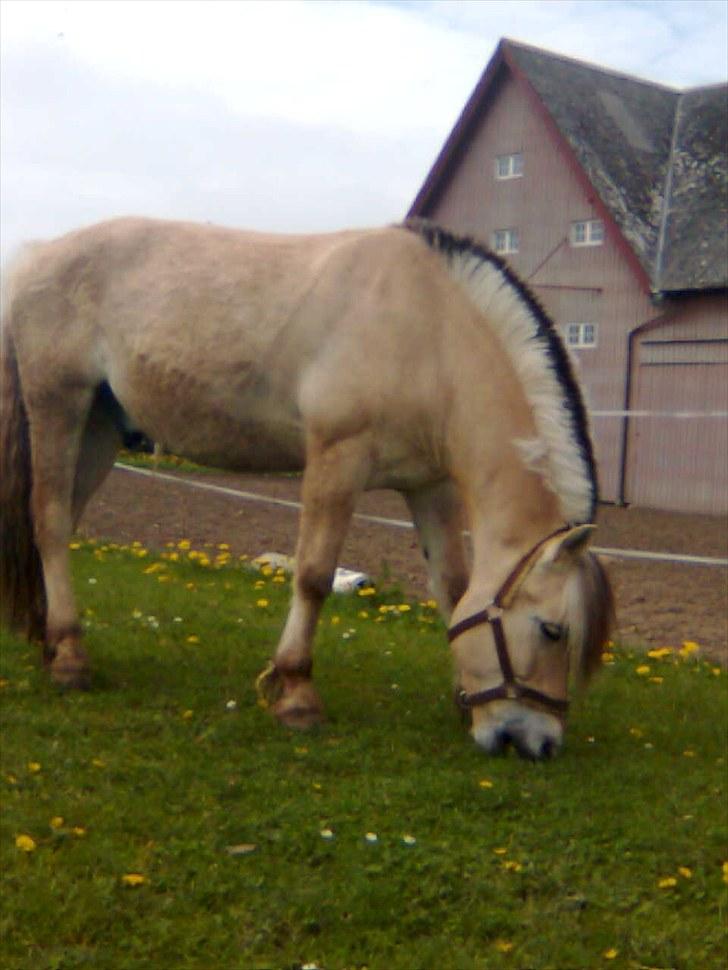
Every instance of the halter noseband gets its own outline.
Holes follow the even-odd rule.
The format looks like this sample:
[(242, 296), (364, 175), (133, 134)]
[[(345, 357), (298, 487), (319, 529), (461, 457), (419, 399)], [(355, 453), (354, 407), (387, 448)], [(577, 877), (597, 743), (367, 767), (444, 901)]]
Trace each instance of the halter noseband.
[(461, 689), (456, 692), (455, 702), (464, 711), (498, 700), (528, 700), (548, 709), (563, 713), (568, 710), (569, 702), (553, 697), (517, 681), (510, 658), (502, 618), (509, 601), (528, 574), (535, 561), (537, 554), (548, 541), (569, 531), (571, 527), (565, 526), (543, 538), (517, 562), (500, 587), (488, 606), (454, 625), (448, 630), (448, 639), (451, 643), (464, 632), (483, 624), (489, 624), (492, 630), (503, 681), (499, 686), (469, 694)]

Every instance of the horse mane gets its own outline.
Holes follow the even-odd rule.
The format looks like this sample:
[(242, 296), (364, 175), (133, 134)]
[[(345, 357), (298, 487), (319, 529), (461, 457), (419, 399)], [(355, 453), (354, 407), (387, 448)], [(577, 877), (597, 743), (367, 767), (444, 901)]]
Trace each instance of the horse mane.
[(596, 471), (585, 404), (567, 352), (551, 319), (528, 287), (501, 258), (482, 244), (470, 238), (458, 236), (426, 220), (407, 220), (402, 227), (415, 233), (444, 258), (451, 276), (462, 285), (500, 340), (514, 367), (531, 407), (537, 430), (537, 439), (514, 442), (526, 466), (542, 475), (544, 482), (559, 498), (564, 521), (575, 524), (594, 521), (597, 499)]

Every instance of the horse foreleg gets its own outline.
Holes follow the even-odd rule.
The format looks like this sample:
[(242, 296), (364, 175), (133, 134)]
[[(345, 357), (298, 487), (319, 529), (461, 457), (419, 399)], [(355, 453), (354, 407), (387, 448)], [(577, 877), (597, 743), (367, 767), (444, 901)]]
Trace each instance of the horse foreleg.
[(427, 563), (431, 588), (443, 616), (447, 622), (455, 606), (467, 588), (469, 575), (468, 561), (462, 532), (463, 526), (462, 510), (453, 484), (449, 481), (430, 485), (406, 494), (406, 499), (418, 533), (423, 553)]
[(264, 679), (269, 689), (278, 694), (273, 709), (280, 721), (289, 727), (307, 728), (323, 720), (323, 707), (312, 681), (312, 658), (314, 634), (322, 606), (331, 588), (342, 544), (359, 494), (365, 482), (367, 468), (365, 446), (359, 439), (348, 439), (327, 445), (314, 444), (309, 448), (302, 488), (302, 509), (297, 546), (293, 599), (272, 667)]

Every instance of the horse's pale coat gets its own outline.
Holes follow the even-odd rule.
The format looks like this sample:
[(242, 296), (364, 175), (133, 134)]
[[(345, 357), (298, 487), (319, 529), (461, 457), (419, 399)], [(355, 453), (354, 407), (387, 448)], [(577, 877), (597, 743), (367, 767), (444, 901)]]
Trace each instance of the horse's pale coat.
[[(173, 451), (205, 463), (236, 469), (305, 470), (294, 597), (271, 676), (279, 695), (276, 711), (286, 723), (306, 725), (321, 712), (310, 674), (313, 633), (358, 493), (371, 487), (395, 487), (407, 497), (429, 564), (434, 589), (446, 618), (482, 606), (523, 551), (566, 522), (591, 521), (595, 502), (594, 469), (583, 406), (563, 348), (543, 311), (505, 265), (481, 247), (427, 225), (305, 236), (275, 236), (181, 223), (124, 218), (31, 247), (15, 265), (8, 287), (3, 322), (2, 504), (4, 609), (10, 621), (44, 635), (53, 678), (73, 686), (85, 681), (87, 661), (80, 643), (65, 546), (87, 499), (108, 471), (122, 434), (136, 428)], [(610, 598), (603, 575), (581, 543), (562, 542), (545, 550), (519, 594), (508, 622), (519, 675), (562, 697), (566, 690), (566, 634), (558, 649), (540, 643), (535, 618), (579, 628), (575, 652), (583, 670), (593, 665), (606, 632)], [(474, 713), (474, 735), (488, 749), (496, 748), (495, 737), (511, 736), (526, 753), (538, 756), (546, 738), (558, 744), (562, 727), (554, 716), (507, 700)], [(453, 645), (459, 680), (470, 690), (496, 676), (488, 635), (480, 631)], [(472, 566), (468, 565), (462, 542), (461, 499), (473, 538)]]

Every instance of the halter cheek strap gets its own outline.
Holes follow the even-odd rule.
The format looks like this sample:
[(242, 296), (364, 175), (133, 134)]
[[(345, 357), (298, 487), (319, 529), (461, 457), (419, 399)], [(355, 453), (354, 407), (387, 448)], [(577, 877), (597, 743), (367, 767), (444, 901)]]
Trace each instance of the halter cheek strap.
[(571, 527), (565, 526), (542, 539), (516, 563), (488, 606), (454, 625), (448, 630), (448, 639), (451, 643), (463, 633), (480, 625), (487, 624), (491, 626), (503, 681), (499, 686), (469, 694), (461, 689), (456, 694), (455, 701), (460, 708), (466, 711), (493, 701), (506, 699), (517, 700), (524, 699), (564, 714), (568, 709), (569, 702), (546, 694), (517, 681), (509, 653), (502, 621), (502, 617), (519, 586), (523, 583), (530, 572), (542, 547), (550, 540), (569, 531)]

